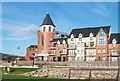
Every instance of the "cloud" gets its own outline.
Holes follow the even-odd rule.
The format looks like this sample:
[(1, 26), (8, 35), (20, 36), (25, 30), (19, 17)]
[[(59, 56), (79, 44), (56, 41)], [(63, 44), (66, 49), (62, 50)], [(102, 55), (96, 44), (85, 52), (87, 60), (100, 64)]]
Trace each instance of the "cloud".
[(101, 5), (94, 5), (96, 6), (92, 6), (92, 8), (90, 10), (94, 13), (98, 15), (110, 18), (110, 13), (109, 9), (105, 6)]
[(34, 37), (36, 37), (38, 29), (38, 27), (36, 25), (32, 24), (32, 25), (25, 27), (6, 27), (8, 28), (4, 27), (3, 29), (5, 32), (5, 30), (9, 31), (9, 34), (7, 34), (3, 36), (2, 37), (3, 40), (26, 40), (30, 39)]

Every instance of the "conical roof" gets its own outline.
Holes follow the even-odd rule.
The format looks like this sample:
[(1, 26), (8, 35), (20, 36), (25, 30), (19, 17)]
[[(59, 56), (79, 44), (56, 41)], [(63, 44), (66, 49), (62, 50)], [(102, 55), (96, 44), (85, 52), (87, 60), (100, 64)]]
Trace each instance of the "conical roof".
[(49, 14), (47, 13), (42, 24), (41, 23), (41, 27), (43, 25), (53, 25), (55, 28), (55, 26), (52, 21), (52, 19), (51, 19)]

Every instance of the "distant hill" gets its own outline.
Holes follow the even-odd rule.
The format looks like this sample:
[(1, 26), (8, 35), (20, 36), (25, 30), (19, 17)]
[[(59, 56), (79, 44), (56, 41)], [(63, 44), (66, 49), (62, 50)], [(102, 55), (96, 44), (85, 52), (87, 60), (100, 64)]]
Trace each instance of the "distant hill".
[(24, 58), (24, 56), (20, 56), (8, 54), (2, 53), (0, 51), (0, 61), (13, 61), (17, 58), (19, 57), (20, 58)]

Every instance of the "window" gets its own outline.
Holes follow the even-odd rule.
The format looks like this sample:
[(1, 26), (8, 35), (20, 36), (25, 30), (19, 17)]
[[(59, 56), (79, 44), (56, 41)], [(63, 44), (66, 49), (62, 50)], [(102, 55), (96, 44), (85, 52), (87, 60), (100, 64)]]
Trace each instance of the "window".
[(93, 49), (89, 49), (89, 55), (94, 55), (95, 54)]
[(93, 39), (93, 37), (90, 37), (91, 42)]
[(32, 53), (32, 56), (35, 56), (35, 53)]
[(74, 50), (69, 50), (69, 55), (74, 55)]
[(81, 57), (81, 61), (84, 61), (84, 59), (85, 58)]
[(117, 50), (115, 49), (116, 50), (112, 50), (112, 55), (116, 55), (117, 54)]
[(65, 55), (67, 53), (66, 50), (67, 49), (62, 49), (62, 51)]
[(71, 41), (73, 41), (73, 38), (71, 38)]
[(77, 57), (77, 61), (80, 61), (80, 57)]
[(101, 51), (102, 50), (98, 49), (98, 53), (101, 53)]
[(106, 50), (104, 49), (103, 48), (102, 53), (106, 53)]
[(77, 52), (77, 54), (84, 54), (84, 49), (78, 49)]
[(98, 57), (98, 61), (102, 60), (100, 59), (102, 58)]
[(98, 44), (99, 46), (103, 46), (106, 45), (106, 35), (104, 31), (102, 30), (104, 29), (101, 29), (98, 34)]
[(51, 32), (51, 27), (49, 27), (49, 32)]
[(90, 47), (93, 47), (94, 46), (94, 42), (90, 42)]
[(43, 32), (45, 32), (45, 27), (43, 27)]
[(41, 41), (43, 47), (44, 45), (44, 35), (42, 35), (42, 40)]
[(79, 41), (82, 41), (82, 38), (80, 36)]
[(77, 54), (80, 54), (81, 53), (80, 50), (77, 50)]
[(55, 32), (55, 29), (53, 29), (53, 32)]
[(77, 47), (80, 47), (80, 42), (78, 42), (77, 45)]
[(75, 44), (74, 43), (70, 43), (69, 47), (71, 48), (75, 48)]
[(56, 50), (53, 50), (53, 53), (56, 54)]

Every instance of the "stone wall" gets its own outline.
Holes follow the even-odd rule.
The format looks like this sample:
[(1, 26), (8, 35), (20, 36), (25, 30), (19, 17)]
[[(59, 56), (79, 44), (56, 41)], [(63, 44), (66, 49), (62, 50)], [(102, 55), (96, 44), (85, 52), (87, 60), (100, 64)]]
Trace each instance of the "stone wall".
[[(23, 75), (30, 76), (38, 76), (42, 77), (57, 78), (61, 78), (68, 79), (69, 77), (70, 76), (70, 79), (90, 79), (88, 78), (93, 79), (117, 79), (117, 75), (118, 71), (116, 70), (91, 70), (91, 78), (90, 75), (90, 70), (83, 70), (85, 69), (81, 70), (83, 69), (79, 70), (80, 69), (76, 70), (74, 69), (68, 70), (71, 68), (65, 67), (67, 68), (63, 67), (64, 68), (60, 67), (44, 67), (38, 70), (27, 73), (26, 73)], [(70, 71), (70, 75), (69, 74)]]

